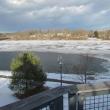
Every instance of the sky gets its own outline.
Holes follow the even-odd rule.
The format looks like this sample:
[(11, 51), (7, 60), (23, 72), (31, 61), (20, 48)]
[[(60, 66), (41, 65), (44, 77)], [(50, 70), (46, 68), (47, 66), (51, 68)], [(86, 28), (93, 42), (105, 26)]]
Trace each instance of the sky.
[(110, 27), (110, 0), (0, 0), (0, 32), (13, 32), (26, 30), (37, 29), (89, 29), (87, 30), (96, 29), (109, 29)]

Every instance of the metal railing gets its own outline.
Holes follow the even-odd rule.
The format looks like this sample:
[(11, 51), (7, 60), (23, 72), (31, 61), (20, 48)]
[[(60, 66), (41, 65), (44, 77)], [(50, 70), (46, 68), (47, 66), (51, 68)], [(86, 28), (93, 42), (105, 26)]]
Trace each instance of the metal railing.
[(87, 98), (84, 100), (84, 105), (83, 110), (110, 110), (110, 94), (106, 95), (102, 95), (94, 96), (85, 97)]
[(69, 87), (59, 87), (49, 90), (43, 92), (36, 95), (34, 95), (20, 101), (10, 104), (0, 108), (0, 110), (63, 110), (63, 95), (67, 93), (68, 93)]
[[(69, 86), (65, 86), (59, 87), (49, 90), (43, 92), (32, 96), (22, 100), (5, 106), (0, 108), (0, 110), (65, 110), (63, 109), (68, 110), (110, 110), (110, 82), (102, 82), (104, 83), (96, 84), (81, 84)], [(68, 98), (65, 99), (66, 100), (68, 100), (67, 109), (64, 108), (64, 99), (64, 94), (68, 94)]]
[(74, 103), (73, 101), (71, 105), (73, 109), (73, 105), (75, 105), (75, 108), (77, 108), (72, 110), (110, 110), (110, 82), (102, 82), (104, 83), (90, 84), (83, 84), (77, 85), (77, 88), (78, 90), (75, 95), (76, 95), (75, 97), (71, 95), (70, 99), (73, 98), (74, 98)]

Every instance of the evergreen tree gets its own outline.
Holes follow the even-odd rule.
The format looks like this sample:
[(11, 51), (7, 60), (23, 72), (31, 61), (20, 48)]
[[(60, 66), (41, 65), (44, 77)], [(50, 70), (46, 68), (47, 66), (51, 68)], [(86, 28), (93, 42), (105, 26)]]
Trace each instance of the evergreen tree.
[(16, 58), (13, 59), (11, 63), (12, 79), (10, 84), (10, 88), (15, 91), (16, 94), (25, 94), (30, 91), (37, 87), (43, 87), (44, 82), (45, 84), (46, 78), (47, 78), (45, 73), (43, 71), (42, 67), (40, 63), (40, 60), (31, 53), (29, 52), (25, 52), (25, 53), (17, 55)]
[(99, 36), (98, 31), (95, 31), (94, 33), (94, 37), (99, 38)]

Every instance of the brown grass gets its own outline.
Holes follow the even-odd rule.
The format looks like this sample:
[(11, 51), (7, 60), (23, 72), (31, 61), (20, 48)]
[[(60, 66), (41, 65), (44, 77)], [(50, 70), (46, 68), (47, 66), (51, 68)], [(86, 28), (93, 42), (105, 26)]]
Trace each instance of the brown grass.
[[(94, 31), (88, 31), (80, 29), (81, 30), (73, 30), (75, 31), (69, 30), (46, 30), (48, 31), (42, 30), (36, 30), (28, 31), (20, 32), (12, 33), (4, 34), (0, 34), (0, 40), (7, 40), (5, 39), (12, 40), (85, 40), (89, 38), (90, 37), (94, 37)], [(110, 30), (104, 30), (102, 31), (97, 31), (98, 33), (98, 37), (99, 39), (110, 40)]]

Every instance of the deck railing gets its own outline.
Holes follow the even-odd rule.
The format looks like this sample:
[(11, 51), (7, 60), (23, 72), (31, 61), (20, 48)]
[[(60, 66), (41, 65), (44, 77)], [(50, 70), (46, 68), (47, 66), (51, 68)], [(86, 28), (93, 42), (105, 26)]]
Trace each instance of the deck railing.
[(69, 88), (67, 87), (59, 87), (49, 90), (43, 92), (36, 95), (34, 95), (32, 96), (17, 102), (10, 104), (0, 108), (0, 110), (43, 110), (41, 109), (46, 110), (63, 110), (63, 95), (67, 93), (68, 93)]
[[(22, 100), (5, 106), (0, 108), (0, 110), (110, 110), (110, 82), (102, 82), (104, 83), (90, 84), (81, 84), (69, 86), (58, 87), (50, 90), (45, 91), (36, 95), (34, 95), (32, 96)], [(67, 101), (68, 103), (66, 109), (65, 106), (65, 101), (63, 100), (69, 100)], [(68, 96), (68, 98), (64, 99), (64, 94), (67, 94)]]

